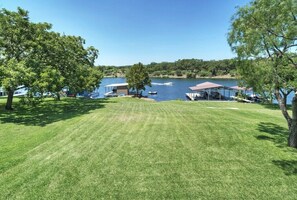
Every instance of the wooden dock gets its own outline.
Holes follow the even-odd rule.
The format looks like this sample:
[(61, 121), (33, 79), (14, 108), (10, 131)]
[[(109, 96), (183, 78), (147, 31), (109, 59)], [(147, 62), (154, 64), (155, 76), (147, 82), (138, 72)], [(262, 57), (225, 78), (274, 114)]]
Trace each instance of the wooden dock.
[(239, 102), (250, 103), (254, 103), (254, 101), (253, 101), (246, 99), (238, 97), (232, 96), (231, 97), (231, 98)]
[(224, 96), (217, 92), (213, 94), (212, 92), (209, 96), (208, 93), (205, 93), (197, 92), (195, 93), (185, 93), (186, 97), (190, 100), (192, 101), (201, 100), (214, 100), (218, 101), (229, 100), (231, 99)]
[(196, 97), (200, 97), (202, 95), (199, 93), (186, 93), (186, 96), (189, 100), (194, 101), (196, 100)]

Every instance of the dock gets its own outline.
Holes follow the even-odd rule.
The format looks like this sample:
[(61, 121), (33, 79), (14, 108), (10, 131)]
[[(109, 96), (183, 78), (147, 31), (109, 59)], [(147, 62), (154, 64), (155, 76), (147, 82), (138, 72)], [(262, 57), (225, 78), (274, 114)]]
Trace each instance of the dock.
[(239, 102), (250, 103), (254, 103), (254, 101), (242, 98), (233, 96), (231, 96), (231, 98)]
[(197, 97), (200, 97), (202, 95), (199, 93), (187, 93), (185, 94), (188, 99), (192, 101), (195, 101)]

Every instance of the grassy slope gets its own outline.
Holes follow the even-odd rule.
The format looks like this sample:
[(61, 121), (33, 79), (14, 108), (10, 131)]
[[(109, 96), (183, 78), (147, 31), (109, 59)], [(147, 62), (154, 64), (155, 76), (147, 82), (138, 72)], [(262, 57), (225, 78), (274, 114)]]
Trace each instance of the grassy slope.
[(177, 101), (157, 103), (125, 98), (116, 98), (106, 101), (70, 100), (59, 102), (49, 101), (37, 108), (25, 108), (19, 107), (12, 113), (0, 110), (0, 199), (12, 198), (29, 199), (67, 199), (71, 198), (80, 199), (98, 198), (143, 199), (277, 199), (294, 199), (297, 192), (297, 151), (286, 147), (286, 124), (279, 111), (257, 105), (215, 102), (183, 102)]

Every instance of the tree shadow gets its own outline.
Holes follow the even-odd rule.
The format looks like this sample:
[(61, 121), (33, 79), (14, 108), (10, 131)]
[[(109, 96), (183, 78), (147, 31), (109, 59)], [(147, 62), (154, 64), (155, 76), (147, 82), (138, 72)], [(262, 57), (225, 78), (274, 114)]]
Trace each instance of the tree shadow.
[[(259, 122), (257, 130), (258, 130), (263, 133), (266, 133), (266, 135), (260, 135), (255, 137), (260, 140), (265, 140), (273, 142), (276, 146), (284, 149), (285, 151), (297, 153), (296, 149), (292, 148), (289, 148), (287, 144), (289, 132), (288, 129), (273, 123), (267, 122)], [(285, 175), (297, 175), (297, 161), (295, 160), (273, 160), (272, 163), (280, 168), (284, 171)]]
[(285, 128), (276, 124), (268, 122), (260, 122), (258, 125), (258, 126), (257, 130), (263, 133), (270, 134), (268, 135), (260, 135), (256, 136), (257, 139), (262, 140), (267, 140), (273, 142), (279, 147), (287, 147), (287, 139), (289, 134), (288, 129)]
[(14, 103), (15, 107), (14, 111), (6, 111), (0, 112), (0, 123), (12, 123), (25, 125), (32, 126), (44, 126), (51, 123), (67, 119), (86, 114), (93, 110), (99, 109), (104, 107), (106, 103), (111, 103), (113, 102), (106, 99), (83, 99), (67, 98), (60, 101), (52, 100), (47, 100), (43, 102), (36, 106), (32, 106), (24, 105), (18, 102)]
[(285, 175), (293, 175), (297, 176), (297, 161), (295, 160), (273, 160), (272, 163), (279, 167), (284, 171)]

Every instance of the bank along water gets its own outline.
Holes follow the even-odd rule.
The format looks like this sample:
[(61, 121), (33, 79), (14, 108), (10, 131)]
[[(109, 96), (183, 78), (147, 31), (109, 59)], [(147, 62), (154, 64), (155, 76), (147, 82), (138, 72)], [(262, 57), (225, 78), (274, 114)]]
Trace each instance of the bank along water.
[[(185, 93), (191, 92), (190, 87), (207, 81), (219, 84), (228, 87), (230, 87), (238, 85), (238, 80), (234, 79), (190, 79), (166, 78), (151, 78), (152, 83), (152, 87), (146, 87), (146, 90), (142, 92), (142, 94), (157, 101), (180, 100), (187, 100)], [(106, 93), (106, 89), (104, 86), (111, 84), (123, 83), (127, 82), (125, 78), (103, 78), (99, 87), (94, 90), (93, 95), (94, 98), (104, 98), (104, 94)], [(290, 105), (293, 97), (293, 93), (289, 95), (287, 102)], [(235, 91), (230, 91), (230, 96), (235, 96)], [(150, 91), (157, 92), (157, 94), (149, 94)], [(278, 103), (275, 100), (274, 103)]]
[[(186, 98), (185, 93), (190, 91), (189, 88), (190, 87), (197, 84), (201, 83), (205, 81), (211, 81), (217, 83), (223, 84), (227, 86), (232, 86), (237, 84), (237, 81), (233, 79), (222, 79), (218, 80), (202, 79), (185, 79), (165, 78), (151, 78), (152, 84), (151, 88), (147, 86), (145, 90), (141, 94), (144, 95), (157, 101), (163, 101), (180, 99), (182, 100), (186, 100)], [(103, 78), (101, 82), (100, 87), (98, 88), (94, 91), (95, 95), (98, 95), (98, 97), (103, 98), (105, 93), (106, 93), (106, 89), (104, 86), (111, 84), (119, 83), (123, 83), (126, 82), (126, 78)], [(150, 91), (155, 91), (158, 93), (156, 94), (149, 94)]]

